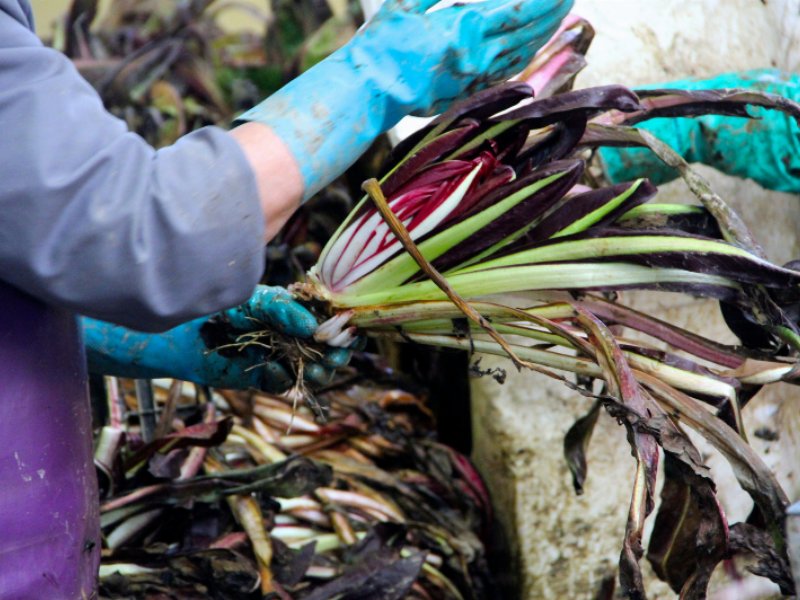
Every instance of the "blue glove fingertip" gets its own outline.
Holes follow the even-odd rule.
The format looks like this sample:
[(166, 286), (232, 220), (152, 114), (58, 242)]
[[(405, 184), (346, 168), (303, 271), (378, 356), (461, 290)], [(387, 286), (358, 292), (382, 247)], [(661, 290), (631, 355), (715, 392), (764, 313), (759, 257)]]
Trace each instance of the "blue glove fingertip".
[(327, 366), (332, 368), (336, 368), (344, 366), (348, 363), (352, 355), (352, 350), (345, 348), (332, 348), (325, 352), (321, 360), (322, 363)]
[(279, 363), (270, 361), (253, 369), (258, 378), (258, 384), (254, 386), (271, 393), (282, 393), (294, 385), (295, 381), (283, 367)]
[(334, 369), (327, 368), (319, 363), (312, 363), (305, 366), (303, 374), (305, 381), (318, 385), (324, 385), (330, 383), (334, 374)]
[(302, 338), (309, 338), (313, 336), (318, 324), (316, 319), (307, 309), (297, 302), (294, 298), (285, 288), (264, 286), (258, 286), (249, 300), (245, 304), (225, 312), (233, 328), (241, 330), (252, 330), (257, 328), (258, 323), (262, 323), (271, 328), (286, 335)]

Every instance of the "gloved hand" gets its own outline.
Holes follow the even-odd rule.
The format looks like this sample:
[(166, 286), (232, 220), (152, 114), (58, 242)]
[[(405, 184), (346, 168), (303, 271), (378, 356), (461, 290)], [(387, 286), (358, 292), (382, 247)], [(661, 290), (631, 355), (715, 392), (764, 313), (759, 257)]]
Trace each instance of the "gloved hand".
[[(271, 360), (266, 351), (254, 348), (242, 350), (211, 351), (228, 340), (219, 338), (219, 324), (241, 333), (264, 329), (268, 329), (299, 338), (311, 338), (317, 327), (317, 321), (311, 313), (295, 301), (284, 288), (259, 286), (248, 302), (213, 316), (196, 319), (160, 334), (147, 334), (88, 318), (81, 318), (90, 371), (133, 378), (169, 377), (222, 388), (256, 388), (273, 392), (282, 392), (293, 384), (294, 380), (278, 360)], [(319, 362), (306, 364), (304, 370), (306, 380), (324, 384), (330, 379), (333, 369), (348, 362), (351, 352), (344, 348), (330, 348)]]
[[(751, 114), (759, 116), (758, 120), (736, 117), (710, 115), (696, 118), (654, 119), (637, 124), (668, 144), (690, 162), (700, 162), (732, 175), (753, 179), (765, 188), (794, 193), (800, 192), (800, 129), (794, 119), (783, 112), (756, 107), (749, 107)], [(707, 80), (683, 80), (646, 87), (694, 89), (743, 88), (778, 94), (796, 101), (800, 100), (800, 77), (776, 70), (757, 70), (741, 73), (724, 74)], [(602, 148), (599, 152), (607, 174), (614, 183), (646, 176), (657, 185), (678, 177), (677, 171), (665, 165), (648, 149), (630, 149)]]
[(366, 150), (376, 136), (390, 128), (408, 114), (428, 114), (442, 110), (455, 99), (504, 79), (521, 70), (553, 33), (572, 6), (574, 0), (487, 0), (426, 13), (439, 0), (386, 0), (380, 10), (346, 45), (240, 117), (238, 121), (255, 121), (269, 125), (287, 145), (298, 162), (304, 181), (306, 199), (339, 175)]

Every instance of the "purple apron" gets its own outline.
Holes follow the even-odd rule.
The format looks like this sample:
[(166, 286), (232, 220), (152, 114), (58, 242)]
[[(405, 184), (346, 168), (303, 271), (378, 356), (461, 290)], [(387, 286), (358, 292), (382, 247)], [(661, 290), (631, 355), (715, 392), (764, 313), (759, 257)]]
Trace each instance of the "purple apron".
[(100, 549), (97, 485), (92, 459), (92, 430), (84, 356), (75, 316), (66, 311), (50, 307), (0, 282), (0, 474), (0, 597), (4, 600), (70, 600), (94, 597)]

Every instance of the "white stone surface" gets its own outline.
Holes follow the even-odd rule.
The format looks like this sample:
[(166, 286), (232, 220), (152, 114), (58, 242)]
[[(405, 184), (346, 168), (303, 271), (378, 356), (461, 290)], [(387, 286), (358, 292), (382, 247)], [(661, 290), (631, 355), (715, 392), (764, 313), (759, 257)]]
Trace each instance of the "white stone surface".
[[(593, 598), (603, 579), (615, 571), (623, 535), (634, 464), (622, 428), (604, 414), (599, 421), (589, 451), (589, 476), (584, 496), (575, 496), (562, 454), (562, 437), (574, 421), (588, 410), (590, 402), (538, 374), (510, 374), (504, 387), (486, 379), (473, 382), (474, 457), (492, 489), (499, 521), (509, 538), (523, 599)], [(590, 19), (598, 32), (589, 55), (589, 68), (579, 77), (578, 86), (619, 83), (633, 86), (689, 76), (709, 76), (721, 72), (772, 66), (794, 71), (800, 64), (799, 1), (751, 0), (683, 1), (673, 0), (577, 0), (575, 12)], [(772, 260), (781, 263), (800, 256), (800, 203), (796, 196), (766, 192), (753, 182), (726, 177), (703, 167), (718, 193), (733, 204), (756, 234)], [(756, 398), (745, 412), (751, 441), (776, 473), (792, 499), (799, 498), (800, 396), (796, 387), (778, 386)], [(695, 301), (682, 296), (651, 293), (625, 296), (628, 301), (665, 319), (722, 341), (732, 341), (714, 302)], [(720, 484), (722, 501), (733, 522), (747, 516), (750, 499), (740, 491), (727, 466), (711, 451), (704, 449)], [(752, 593), (743, 589), (722, 598), (768, 598), (770, 588), (757, 584)], [(647, 583), (651, 598), (675, 598), (666, 585), (652, 579)], [(780, 432), (780, 440), (767, 443), (751, 435), (760, 426)], [(665, 186), (671, 201), (691, 197), (681, 182)], [(484, 358), (483, 365), (508, 363)]]

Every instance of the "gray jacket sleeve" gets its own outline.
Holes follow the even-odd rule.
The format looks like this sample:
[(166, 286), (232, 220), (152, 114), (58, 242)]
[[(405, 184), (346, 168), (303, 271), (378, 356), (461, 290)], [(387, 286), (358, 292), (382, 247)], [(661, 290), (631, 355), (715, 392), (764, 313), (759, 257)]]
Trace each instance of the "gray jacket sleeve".
[(104, 109), (99, 97), (64, 55), (44, 46), (31, 30), (31, 16), (25, 2), (0, 0), (0, 278), (36, 297), (89, 316), (147, 331), (165, 329), (186, 320), (238, 304), (248, 298), (262, 273), (264, 224), (254, 175), (239, 145), (222, 129), (208, 127), (185, 136), (171, 147), (155, 150)]

